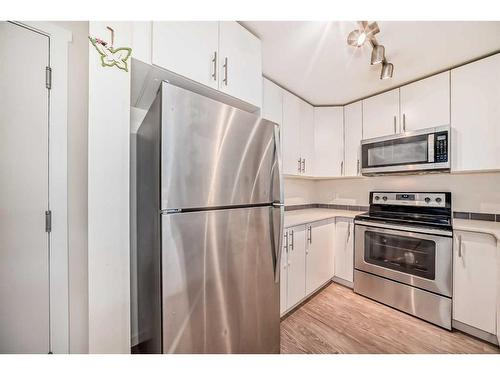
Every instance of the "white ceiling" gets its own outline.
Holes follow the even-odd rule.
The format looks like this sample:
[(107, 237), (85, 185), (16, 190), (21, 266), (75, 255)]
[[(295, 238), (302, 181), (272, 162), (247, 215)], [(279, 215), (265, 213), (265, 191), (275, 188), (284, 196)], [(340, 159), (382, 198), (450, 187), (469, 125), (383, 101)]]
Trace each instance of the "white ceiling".
[(378, 42), (386, 47), (386, 58), (395, 65), (393, 79), (379, 80), (380, 66), (370, 66), (371, 48), (367, 42), (362, 48), (349, 47), (346, 42), (348, 33), (357, 27), (355, 22), (273, 21), (240, 22), (262, 40), (263, 66), (264, 75), (315, 105), (342, 104), (385, 90), (484, 55), (500, 49), (500, 22), (452, 21), (378, 21), (380, 32), (376, 36)]

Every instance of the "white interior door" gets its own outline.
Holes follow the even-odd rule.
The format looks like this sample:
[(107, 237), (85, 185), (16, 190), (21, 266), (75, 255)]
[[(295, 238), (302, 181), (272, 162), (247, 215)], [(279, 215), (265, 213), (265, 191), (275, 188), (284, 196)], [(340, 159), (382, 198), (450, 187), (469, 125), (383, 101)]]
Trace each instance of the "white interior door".
[(0, 353), (46, 353), (50, 351), (49, 334), (49, 239), (45, 229), (45, 212), (48, 208), (48, 93), (45, 80), (45, 70), (49, 63), (49, 37), (11, 23), (1, 21), (0, 26), (0, 189)]

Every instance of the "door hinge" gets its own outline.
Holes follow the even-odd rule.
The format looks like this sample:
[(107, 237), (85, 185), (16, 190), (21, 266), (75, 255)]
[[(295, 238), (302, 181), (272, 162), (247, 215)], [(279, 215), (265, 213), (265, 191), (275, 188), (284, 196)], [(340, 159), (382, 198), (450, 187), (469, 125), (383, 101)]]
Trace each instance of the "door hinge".
[(52, 85), (52, 71), (51, 67), (47, 66), (46, 67), (46, 88), (50, 90)]
[(46, 211), (45, 212), (45, 231), (49, 233), (51, 232), (52, 221), (51, 218), (52, 214), (50, 210)]

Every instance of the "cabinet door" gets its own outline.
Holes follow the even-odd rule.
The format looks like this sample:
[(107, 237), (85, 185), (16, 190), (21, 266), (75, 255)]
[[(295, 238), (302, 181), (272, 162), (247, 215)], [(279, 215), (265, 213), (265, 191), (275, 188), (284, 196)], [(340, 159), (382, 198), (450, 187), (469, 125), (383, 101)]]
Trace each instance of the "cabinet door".
[(225, 21), (220, 23), (219, 55), (219, 90), (244, 101), (252, 104), (260, 108), (262, 105), (262, 70), (261, 43), (259, 39), (235, 21)]
[(152, 63), (156, 65), (203, 84), (216, 89), (218, 88), (218, 78), (216, 72), (217, 66), (215, 58), (218, 50), (219, 30), (219, 24), (215, 21), (177, 22), (163, 21), (161, 22), (153, 22), (152, 45)]
[(315, 157), (315, 176), (322, 177), (332, 177), (341, 176), (343, 167), (344, 157), (344, 136), (343, 111), (343, 107), (318, 107), (314, 109)]
[(360, 101), (344, 106), (344, 123), (345, 143), (344, 176), (356, 176), (360, 175), (360, 158), (362, 134), (362, 102)]
[(304, 101), (300, 100), (300, 124), (299, 128), (301, 156), (302, 158), (302, 174), (308, 176), (314, 176), (314, 151), (315, 147), (314, 130), (314, 108)]
[(276, 123), (280, 125), (283, 123), (283, 90), (278, 86), (265, 78), (263, 78), (263, 98), (262, 113), (262, 117), (268, 120)]
[(335, 223), (320, 222), (307, 225), (306, 230), (306, 295), (309, 295), (333, 277), (334, 271), (334, 245)]
[(289, 309), (302, 300), (305, 296), (305, 226), (300, 226), (289, 229), (288, 233), (289, 237), (288, 264), (287, 296), (287, 309)]
[(334, 271), (335, 276), (344, 280), (351, 282), (353, 282), (353, 266), (354, 262), (353, 253), (354, 241), (353, 237), (354, 226), (352, 220), (344, 219), (337, 219), (335, 226), (335, 237), (334, 248), (335, 266)]
[(451, 71), (451, 121), (452, 133), (451, 137), (452, 171), (495, 170), (500, 169), (500, 53), (493, 56), (468, 64)]
[(363, 139), (367, 139), (395, 134), (399, 132), (399, 88), (363, 100)]
[(293, 175), (300, 175), (300, 140), (299, 136), (300, 120), (300, 99), (286, 91), (283, 91), (283, 113), (282, 138), (283, 166), (284, 174)]
[(475, 233), (455, 231), (453, 255), (453, 282), (453, 319), (492, 334), (496, 335), (496, 315), (497, 281), (496, 240), (492, 235)]
[(420, 80), (400, 88), (401, 110), (401, 131), (403, 132), (450, 124), (450, 72), (449, 71)]
[(287, 310), (287, 283), (288, 269), (287, 265), (288, 261), (288, 231), (286, 231), (284, 235), (283, 241), (283, 245), (281, 258), (280, 281), (280, 316)]

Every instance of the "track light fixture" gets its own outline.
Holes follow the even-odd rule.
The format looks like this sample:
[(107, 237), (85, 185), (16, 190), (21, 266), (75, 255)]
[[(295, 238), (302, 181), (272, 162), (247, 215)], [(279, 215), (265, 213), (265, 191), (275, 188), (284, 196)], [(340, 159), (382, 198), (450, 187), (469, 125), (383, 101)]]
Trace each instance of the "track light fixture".
[(366, 21), (358, 21), (359, 28), (349, 33), (347, 40), (348, 45), (353, 46), (357, 48), (362, 47), (367, 40), (372, 47), (371, 60), (371, 65), (382, 64), (380, 79), (387, 79), (392, 77), (394, 67), (392, 63), (387, 62), (385, 55), (385, 48), (383, 45), (379, 45), (375, 37), (375, 36), (380, 30), (376, 22), (369, 23)]

